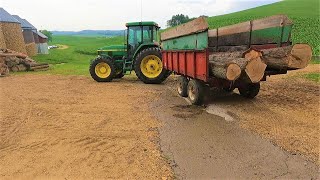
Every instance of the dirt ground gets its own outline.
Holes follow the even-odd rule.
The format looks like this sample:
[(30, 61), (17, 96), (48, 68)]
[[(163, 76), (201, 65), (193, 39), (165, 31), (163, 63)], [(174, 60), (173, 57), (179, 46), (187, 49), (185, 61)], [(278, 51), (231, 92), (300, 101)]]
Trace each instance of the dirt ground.
[(172, 177), (172, 170), (160, 151), (158, 144), (158, 128), (160, 123), (150, 115), (147, 106), (157, 96), (157, 92), (140, 82), (123, 80), (119, 82), (107, 83), (97, 83), (87, 77), (58, 76), (48, 75), (15, 75), (0, 79), (1, 94), (0, 101), (1, 105), (0, 130), (0, 179), (32, 179), (36, 178), (81, 179), (164, 179)]
[[(14, 75), (0, 79), (0, 163), (0, 179), (33, 178), (85, 179), (89, 178), (100, 179), (170, 179), (174, 177), (172, 168), (179, 167), (186, 174), (191, 175), (182, 177), (222, 177), (226, 178), (239, 177), (271, 178), (314, 178), (319, 164), (319, 84), (297, 77), (304, 72), (319, 72), (319, 65), (310, 65), (308, 68), (281, 76), (272, 77), (262, 84), (261, 92), (255, 100), (247, 100), (238, 95), (237, 91), (228, 93), (213, 91), (203, 107), (185, 105), (186, 101), (176, 95), (174, 76), (166, 81), (164, 85), (145, 85), (135, 78), (129, 77), (110, 83), (97, 83), (88, 77), (45, 75)], [(218, 116), (206, 112), (212, 106), (223, 109), (231, 118), (230, 122)], [(167, 152), (178, 155), (173, 157)], [(317, 166), (312, 162), (318, 162)]]

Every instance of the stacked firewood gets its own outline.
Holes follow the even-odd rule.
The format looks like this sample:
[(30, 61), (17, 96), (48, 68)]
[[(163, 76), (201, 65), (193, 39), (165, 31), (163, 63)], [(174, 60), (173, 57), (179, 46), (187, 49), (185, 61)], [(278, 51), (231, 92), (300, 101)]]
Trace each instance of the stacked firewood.
[(212, 53), (209, 57), (210, 67), (210, 71), (213, 76), (231, 81), (234, 81), (239, 79), (244, 80), (250, 83), (256, 83), (260, 82), (265, 75), (266, 69), (279, 70), (291, 70), (302, 69), (306, 67), (310, 61), (312, 57), (312, 50), (310, 46), (306, 44), (295, 44), (297, 45), (276, 48), (259, 50), (251, 49), (245, 51), (221, 52)]
[(0, 49), (0, 74), (1, 76), (8, 75), (10, 71), (11, 72), (31, 71), (33, 71), (48, 70), (49, 66), (48, 64), (39, 64), (35, 61), (27, 56), (27, 55), (20, 53), (7, 49)]

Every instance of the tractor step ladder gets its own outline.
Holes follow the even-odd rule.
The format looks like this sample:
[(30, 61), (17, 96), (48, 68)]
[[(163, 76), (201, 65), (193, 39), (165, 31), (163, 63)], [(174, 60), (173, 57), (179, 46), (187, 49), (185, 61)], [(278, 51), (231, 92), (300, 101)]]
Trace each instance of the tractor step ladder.
[(124, 74), (128, 75), (131, 74), (133, 66), (133, 61), (129, 61), (125, 60), (124, 63), (124, 65), (123, 70)]

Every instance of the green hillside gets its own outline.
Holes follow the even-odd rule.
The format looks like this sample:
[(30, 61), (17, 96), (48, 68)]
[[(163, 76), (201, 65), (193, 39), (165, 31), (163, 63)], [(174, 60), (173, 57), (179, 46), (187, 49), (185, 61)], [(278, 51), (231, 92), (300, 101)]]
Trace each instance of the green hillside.
[(311, 45), (313, 49), (315, 55), (320, 55), (320, 18), (319, 20), (320, 13), (319, 11), (320, 7), (319, 0), (284, 0), (275, 4), (266, 5), (251, 9), (234, 13), (218, 16), (208, 18), (210, 28), (216, 28), (255, 19), (273, 15), (282, 14), (288, 15), (294, 22), (294, 27), (292, 37), (294, 43), (307, 43)]

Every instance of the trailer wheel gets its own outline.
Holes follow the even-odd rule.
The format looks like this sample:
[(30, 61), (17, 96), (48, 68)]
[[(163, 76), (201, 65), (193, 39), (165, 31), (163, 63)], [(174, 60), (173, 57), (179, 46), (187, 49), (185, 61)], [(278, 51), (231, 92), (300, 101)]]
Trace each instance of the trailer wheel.
[(188, 97), (188, 79), (184, 76), (180, 76), (178, 79), (177, 88), (178, 94), (182, 97)]
[(249, 84), (242, 86), (238, 88), (239, 91), (241, 96), (252, 99), (258, 95), (260, 88), (260, 83), (253, 83)]
[(201, 81), (192, 79), (188, 84), (188, 89), (187, 87), (188, 93), (188, 97), (192, 104), (195, 105), (201, 105), (203, 101), (204, 95), (204, 86), (202, 82)]
[(235, 88), (233, 87), (223, 87), (223, 89), (224, 91), (229, 93), (233, 92)]

